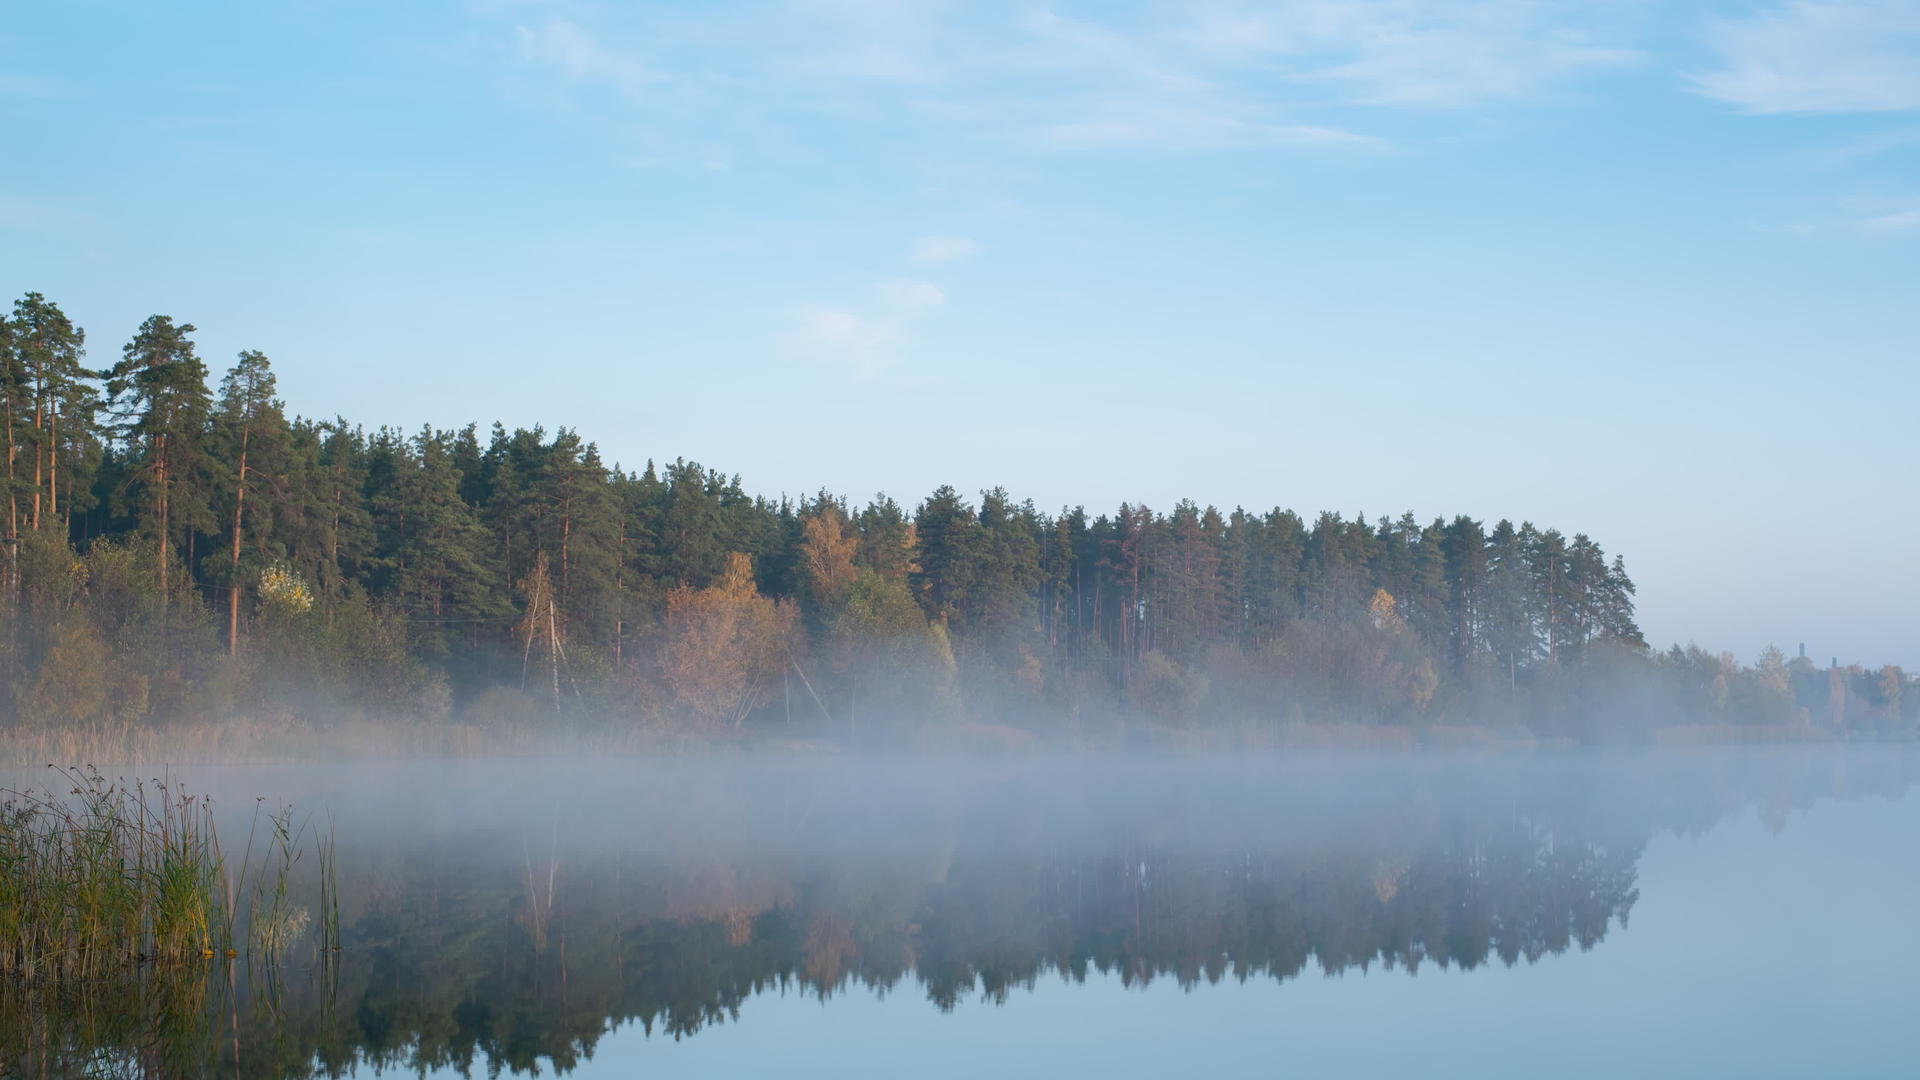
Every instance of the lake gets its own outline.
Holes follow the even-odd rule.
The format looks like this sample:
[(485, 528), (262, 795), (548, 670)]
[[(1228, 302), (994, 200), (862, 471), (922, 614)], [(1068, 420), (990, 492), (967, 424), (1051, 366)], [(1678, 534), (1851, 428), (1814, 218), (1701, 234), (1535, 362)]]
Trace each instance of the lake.
[(854, 1077), (1111, 1076), (1914, 1076), (1920, 1061), (1910, 988), (1920, 956), (1920, 800), (1906, 794), (1920, 769), (1920, 746), (1827, 746), (1625, 753), (1519, 753), (1414, 757), (889, 759), (765, 757), (434, 762), (173, 769), (171, 779), (216, 797), (229, 850), (244, 844), (257, 796), (331, 821), (340, 855), (344, 950), (330, 959), (298, 940), (281, 964), (212, 962), (203, 976), (144, 972), (104, 986), (0, 989), (0, 1071), (29, 1076), (577, 1075)]

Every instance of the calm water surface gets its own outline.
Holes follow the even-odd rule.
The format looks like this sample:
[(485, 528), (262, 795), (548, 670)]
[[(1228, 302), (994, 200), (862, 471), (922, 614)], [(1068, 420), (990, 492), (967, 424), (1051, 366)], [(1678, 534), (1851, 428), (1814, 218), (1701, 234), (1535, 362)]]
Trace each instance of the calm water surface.
[(1914, 747), (1827, 747), (1625, 755), (1199, 760), (497, 762), (189, 770), (179, 778), (215, 794), (242, 836), (255, 793), (337, 814), (348, 950), (329, 966), (298, 946), (278, 970), (240, 964), (190, 988), (153, 977), (47, 1001), (9, 987), (0, 1060), (20, 1075), (458, 1075), (956, 1077), (1007, 1075), (1915, 1076), (1920, 1070), (1911, 988), (1920, 968), (1920, 800), (1906, 795), (1920, 762)]

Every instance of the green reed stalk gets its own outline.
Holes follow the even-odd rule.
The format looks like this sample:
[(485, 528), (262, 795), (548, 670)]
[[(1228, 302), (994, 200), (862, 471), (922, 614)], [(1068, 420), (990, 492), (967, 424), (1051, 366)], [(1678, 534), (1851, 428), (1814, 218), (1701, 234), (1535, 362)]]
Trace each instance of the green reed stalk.
[[(53, 770), (66, 793), (0, 790), (0, 977), (63, 980), (95, 977), (141, 963), (179, 965), (235, 955), (238, 895), (252, 885), (247, 954), (273, 956), (285, 950), (304, 927), (308, 914), (291, 900), (291, 882), (306, 824), (296, 827), (290, 807), (270, 816), (270, 851), (256, 873), (251, 866), (252, 834), (237, 879), (227, 872), (210, 799), (180, 792), (167, 780), (129, 784), (108, 779), (91, 768)], [(338, 899), (332, 829), (319, 847), (324, 948), (339, 947)]]
[(336, 824), (333, 815), (329, 812), (326, 833), (323, 838), (316, 829), (314, 837), (319, 874), (321, 925), (321, 947), (324, 953), (338, 953), (342, 943), (335, 835)]

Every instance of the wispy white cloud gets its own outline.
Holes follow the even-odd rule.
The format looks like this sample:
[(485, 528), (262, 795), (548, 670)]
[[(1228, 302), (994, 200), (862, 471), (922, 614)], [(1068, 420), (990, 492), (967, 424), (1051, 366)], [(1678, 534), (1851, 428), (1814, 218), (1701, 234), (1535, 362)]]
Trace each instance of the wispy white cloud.
[(1822, 168), (1841, 168), (1888, 155), (1909, 147), (1920, 146), (1920, 127), (1908, 126), (1880, 131), (1846, 141), (1837, 145), (1807, 152), (1804, 157), (1808, 162)]
[(767, 6), (762, 13), (767, 30), (779, 36), (777, 41), (767, 41), (782, 67), (834, 78), (897, 84), (928, 84), (951, 77), (954, 60), (952, 44), (943, 40), (951, 5), (937, 0), (792, 0)]
[(790, 327), (781, 334), (781, 346), (792, 355), (864, 377), (876, 375), (897, 363), (914, 324), (947, 301), (945, 291), (936, 284), (912, 279), (889, 279), (874, 284), (872, 301), (859, 307), (804, 304), (790, 312)]
[(1598, 17), (1604, 6), (1544, 0), (1308, 0), (1302, 3), (1204, 8), (1186, 33), (1187, 40), (1217, 55), (1256, 59), (1280, 65), (1292, 78), (1334, 86), (1344, 101), (1363, 105), (1459, 108), (1530, 97), (1556, 82), (1593, 70), (1638, 63), (1644, 54), (1611, 39), (1617, 33)]
[(520, 56), (526, 62), (555, 70), (572, 81), (609, 84), (626, 98), (636, 101), (644, 99), (648, 91), (667, 81), (667, 76), (652, 69), (628, 53), (605, 46), (594, 36), (571, 21), (556, 20), (536, 26), (519, 25), (513, 30)]
[(1920, 207), (1916, 207), (1877, 215), (1868, 218), (1862, 223), (1868, 229), (1881, 232), (1901, 232), (1920, 230)]
[(783, 336), (783, 342), (792, 350), (814, 359), (828, 359), (845, 365), (858, 373), (871, 373), (891, 362), (893, 350), (901, 340), (901, 329), (896, 322), (860, 314), (841, 308), (805, 305), (793, 312), (795, 326)]
[(704, 139), (767, 142), (769, 131), (804, 131), (811, 122), (883, 122), (942, 141), (1011, 142), (1058, 150), (1123, 147), (1180, 152), (1251, 147), (1351, 148), (1380, 145), (1362, 131), (1373, 107), (1466, 108), (1528, 99), (1563, 81), (1640, 59), (1596, 6), (1564, 0), (1295, 0), (1283, 4), (1223, 0), (1065, 7), (1024, 0), (771, 0), (668, 13), (654, 8), (602, 11), (515, 25), (517, 62), (557, 75), (578, 89), (599, 86), (630, 106), (644, 102), (643, 125), (681, 124)]
[(1495, 101), (1522, 99), (1561, 78), (1588, 69), (1623, 66), (1640, 62), (1642, 55), (1634, 50), (1588, 44), (1575, 40), (1535, 40), (1522, 36), (1482, 37), (1463, 30), (1419, 34), (1401, 49), (1374, 51), (1359, 59), (1325, 69), (1317, 77), (1347, 84), (1358, 103), (1377, 106), (1466, 107)]
[(939, 265), (966, 259), (978, 254), (983, 249), (979, 243), (968, 237), (952, 235), (930, 235), (919, 238), (915, 243), (910, 254), (911, 261), (923, 265)]
[(906, 316), (914, 316), (944, 303), (946, 299), (945, 291), (935, 284), (918, 280), (897, 278), (884, 281), (877, 286), (877, 290), (896, 313)]
[(1720, 67), (1688, 77), (1697, 92), (1757, 114), (1882, 112), (1920, 109), (1920, 3), (1913, 0), (1795, 0), (1743, 18), (1714, 22), (1708, 35), (1720, 58)]
[(1845, 204), (1854, 214), (1848, 223), (1856, 231), (1879, 235), (1912, 233), (1920, 230), (1920, 196), (1882, 194), (1873, 196), (1861, 196), (1846, 200)]
[(1211, 114), (1163, 110), (1125, 110), (1108, 117), (1070, 122), (1046, 128), (1042, 135), (1049, 144), (1065, 148), (1152, 146), (1169, 149), (1202, 149), (1224, 147), (1281, 146), (1331, 146), (1377, 148), (1387, 145), (1379, 138), (1329, 127), (1264, 123)]
[(1830, 204), (1823, 213), (1798, 221), (1776, 222), (1749, 222), (1748, 226), (1756, 231), (1794, 236), (1855, 237), (1895, 237), (1920, 236), (1920, 198), (1883, 195), (1857, 195), (1840, 199)]

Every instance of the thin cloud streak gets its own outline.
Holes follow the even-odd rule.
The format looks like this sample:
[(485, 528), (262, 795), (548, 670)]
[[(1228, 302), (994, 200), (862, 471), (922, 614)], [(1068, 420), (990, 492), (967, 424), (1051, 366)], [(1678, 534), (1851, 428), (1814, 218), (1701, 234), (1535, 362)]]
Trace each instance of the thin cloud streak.
[(1820, 2), (1797, 0), (1745, 18), (1714, 22), (1708, 38), (1722, 59), (1720, 68), (1690, 75), (1687, 80), (1696, 92), (1755, 114), (1888, 112), (1920, 109), (1920, 4), (1909, 0), (1861, 0), (1857, 2)]
[(670, 18), (653, 13), (515, 26), (519, 64), (556, 75), (579, 91), (597, 85), (627, 105), (648, 104), (642, 124), (688, 123), (652, 100), (663, 81), (690, 92), (675, 107), (697, 110), (711, 138), (730, 125), (795, 125), (802, 117), (842, 122), (893, 115), (918, 128), (939, 116), (941, 136), (1020, 143), (1061, 151), (1118, 148), (1183, 152), (1270, 147), (1337, 149), (1378, 147), (1381, 140), (1352, 128), (1357, 108), (1461, 109), (1529, 99), (1554, 84), (1592, 71), (1639, 62), (1641, 54), (1612, 40), (1582, 5), (1534, 0), (1391, 0), (1093, 8), (1086, 15), (1022, 3), (956, 4), (856, 0), (793, 0)]
[(1592, 17), (1592, 6), (1503, 0), (1467, 4), (1449, 0), (1321, 0), (1298, 5), (1216, 7), (1198, 17), (1186, 39), (1218, 55), (1279, 65), (1291, 79), (1330, 86), (1348, 103), (1371, 106), (1452, 109), (1528, 98), (1557, 82), (1589, 71), (1641, 63), (1644, 53), (1607, 40), (1604, 28), (1585, 25)]
[(1920, 208), (1903, 210), (1882, 214), (1868, 218), (1863, 224), (1870, 229), (1881, 232), (1905, 232), (1913, 230), (1920, 230)]
[(628, 55), (605, 47), (593, 36), (572, 22), (562, 20), (548, 23), (540, 27), (516, 26), (514, 32), (521, 57), (527, 62), (552, 68), (571, 80), (607, 84), (631, 101), (643, 101), (649, 90), (670, 80)]
[(923, 317), (946, 303), (946, 291), (932, 282), (895, 277), (873, 285), (874, 302), (863, 310), (818, 304), (802, 304), (789, 313), (790, 326), (778, 339), (783, 351), (798, 358), (840, 370), (856, 377), (873, 377), (896, 365), (910, 339), (910, 330)]
[(973, 257), (981, 252), (982, 246), (976, 241), (968, 237), (951, 235), (931, 235), (918, 238), (909, 256), (912, 262), (922, 265), (942, 265)]

